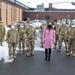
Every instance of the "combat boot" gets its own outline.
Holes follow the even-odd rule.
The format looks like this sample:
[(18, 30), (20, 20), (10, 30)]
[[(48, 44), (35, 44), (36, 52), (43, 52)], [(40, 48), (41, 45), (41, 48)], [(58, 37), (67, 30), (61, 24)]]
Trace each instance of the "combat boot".
[(66, 52), (68, 52), (68, 49), (66, 47)]
[(13, 55), (11, 55), (11, 58), (13, 58)]
[(30, 53), (28, 51), (27, 54), (28, 58), (30, 55)]
[(13, 58), (16, 59), (16, 55), (14, 55)]
[(13, 59), (11, 58), (13, 57), (9, 56), (9, 60)]
[(32, 51), (31, 50), (30, 55), (34, 56), (34, 52)]
[(73, 58), (75, 55), (73, 50), (72, 53)]
[(59, 52), (60, 52), (60, 48), (56, 51)]
[(73, 54), (72, 55), (74, 58), (75, 56), (74, 54)]
[(67, 56), (70, 56), (70, 54), (71, 53), (67, 52)]
[(19, 53), (22, 53), (22, 50), (19, 50)]

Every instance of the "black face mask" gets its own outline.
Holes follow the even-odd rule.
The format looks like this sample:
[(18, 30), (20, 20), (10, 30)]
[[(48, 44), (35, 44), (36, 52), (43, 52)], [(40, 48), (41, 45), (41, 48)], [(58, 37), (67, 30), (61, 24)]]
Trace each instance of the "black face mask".
[(52, 25), (48, 25), (47, 28), (51, 29), (52, 27)]

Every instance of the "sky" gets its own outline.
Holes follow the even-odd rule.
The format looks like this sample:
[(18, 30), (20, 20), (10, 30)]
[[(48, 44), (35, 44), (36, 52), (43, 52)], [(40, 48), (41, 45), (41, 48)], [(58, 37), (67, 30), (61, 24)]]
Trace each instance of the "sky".
[[(43, 3), (44, 3), (44, 6), (47, 7), (49, 6), (49, 3), (53, 3), (53, 7), (56, 8), (69, 9), (75, 9), (75, 5), (73, 5), (69, 2), (75, 2), (75, 0), (16, 0), (20, 2), (21, 2), (26, 5), (30, 7), (32, 7), (36, 8), (37, 5)], [(65, 3), (59, 3), (57, 2), (67, 2)], [(58, 3), (58, 4), (54, 4), (57, 3)]]

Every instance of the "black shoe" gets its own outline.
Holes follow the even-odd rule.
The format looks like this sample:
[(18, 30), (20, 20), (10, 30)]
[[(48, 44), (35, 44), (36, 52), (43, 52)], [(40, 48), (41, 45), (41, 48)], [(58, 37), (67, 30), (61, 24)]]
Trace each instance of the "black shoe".
[(47, 60), (50, 61), (50, 58)]
[(22, 53), (21, 49), (20, 51), (19, 49), (19, 53)]
[(45, 58), (45, 61), (47, 61), (47, 58)]

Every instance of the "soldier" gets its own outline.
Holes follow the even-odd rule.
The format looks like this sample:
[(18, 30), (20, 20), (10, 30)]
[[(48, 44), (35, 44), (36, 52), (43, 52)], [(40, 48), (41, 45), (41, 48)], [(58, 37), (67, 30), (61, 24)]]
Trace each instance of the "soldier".
[(74, 58), (75, 54), (74, 56), (75, 50), (75, 25), (68, 28), (68, 30), (67, 35), (68, 33), (68, 48), (67, 57), (68, 55), (69, 57), (72, 50), (72, 55)]
[(48, 26), (47, 25), (45, 21), (40, 27), (40, 31), (39, 29), (40, 33), (41, 45), (40, 47), (43, 47), (42, 37), (44, 29)]
[(36, 31), (34, 27), (30, 24), (31, 25), (26, 26), (25, 31), (26, 42), (27, 52), (27, 56), (34, 55), (34, 48), (36, 35)]
[(27, 25), (32, 23), (30, 19), (31, 18), (27, 18), (27, 22), (25, 23), (26, 25), (27, 27)]
[(25, 33), (24, 24), (21, 24), (19, 30), (19, 52), (22, 52), (21, 47), (21, 42), (22, 44), (23, 51), (26, 51), (24, 50), (25, 48), (25, 39), (24, 35)]
[(57, 20), (57, 24), (55, 24), (55, 28), (56, 40), (54, 45), (54, 49), (56, 49), (57, 42), (58, 40), (59, 32), (59, 28), (61, 25), (61, 20)]
[[(9, 30), (8, 29), (7, 35), (7, 39), (9, 50), (9, 59), (14, 58), (16, 58), (15, 50), (16, 50), (17, 45), (19, 41), (19, 36), (17, 31), (16, 30), (15, 26), (13, 24)], [(13, 52), (12, 50), (13, 47)]]
[(67, 51), (67, 40), (66, 42), (67, 37), (66, 36), (68, 28), (65, 21), (62, 21), (62, 23), (60, 27), (59, 28), (59, 34), (58, 32), (59, 36), (59, 40), (58, 41), (59, 45), (58, 52), (60, 52), (63, 40), (65, 43), (66, 53)]
[(0, 22), (0, 46), (2, 46), (2, 42), (5, 34), (5, 27), (3, 26), (1, 20)]

